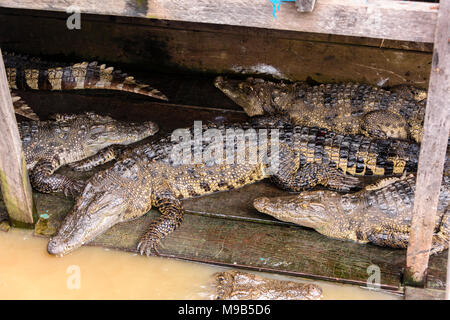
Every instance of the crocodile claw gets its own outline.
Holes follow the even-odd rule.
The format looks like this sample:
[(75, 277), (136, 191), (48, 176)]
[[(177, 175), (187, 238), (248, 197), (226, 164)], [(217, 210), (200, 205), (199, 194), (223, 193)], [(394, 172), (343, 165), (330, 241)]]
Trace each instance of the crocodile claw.
[(159, 256), (159, 253), (157, 249), (157, 242), (150, 239), (145, 239), (140, 241), (137, 247), (137, 251), (139, 251), (140, 255), (144, 255), (144, 253), (147, 257), (152, 256)]

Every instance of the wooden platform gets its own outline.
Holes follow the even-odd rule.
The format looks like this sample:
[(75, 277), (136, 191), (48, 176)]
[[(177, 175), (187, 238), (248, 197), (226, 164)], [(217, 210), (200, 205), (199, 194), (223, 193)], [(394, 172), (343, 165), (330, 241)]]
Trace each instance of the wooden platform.
[[(252, 75), (296, 81), (301, 80), (328, 82), (354, 81), (387, 87), (399, 84), (410, 84), (424, 88), (428, 86), (432, 57), (432, 43), (438, 7), (434, 4), (393, 2), (386, 12), (386, 0), (381, 7), (374, 1), (322, 1), (306, 19), (297, 19), (298, 14), (290, 4), (284, 4), (275, 23), (262, 14), (271, 4), (265, 0), (246, 2), (235, 0), (227, 2), (203, 1), (190, 8), (184, 0), (170, 1), (115, 1), (101, 10), (82, 7), (82, 30), (68, 30), (65, 26), (67, 16), (65, 1), (25, 1), (5, 0), (0, 5), (0, 20), (9, 27), (0, 29), (0, 45), (3, 50), (25, 53), (57, 61), (97, 60), (123, 69), (141, 79), (148, 80), (168, 96), (171, 103), (159, 103), (154, 100), (129, 94), (115, 94), (107, 92), (51, 93), (24, 92), (20, 94), (43, 119), (54, 112), (79, 112), (91, 110), (130, 120), (155, 120), (166, 131), (190, 125), (196, 120), (220, 122), (242, 120), (246, 115), (211, 84), (216, 74), (231, 74), (242, 77)], [(262, 182), (242, 189), (184, 201), (187, 212), (183, 225), (164, 242), (160, 250), (163, 256), (293, 275), (364, 285), (368, 277), (367, 268), (372, 265), (380, 266), (382, 288), (395, 291), (400, 290), (406, 252), (328, 239), (312, 230), (277, 221), (258, 212), (251, 207), (251, 200), (260, 195), (274, 195), (282, 193), (267, 182)], [(134, 252), (138, 240), (150, 222), (159, 213), (152, 211), (140, 219), (116, 226), (91, 244)], [(36, 226), (36, 235), (48, 236), (53, 234), (64, 215), (71, 207), (72, 201), (60, 195), (35, 194), (34, 198), (40, 218)], [(447, 252), (431, 258), (428, 272), (427, 287), (437, 289), (445, 289)], [(326, 14), (340, 14), (342, 19), (330, 24)], [(230, 3), (244, 5), (237, 11), (222, 9)], [(33, 5), (36, 10), (16, 9)], [(237, 13), (240, 26), (233, 26)], [(391, 27), (373, 28), (376, 23)], [(402, 16), (408, 24), (398, 24)], [(327, 23), (313, 23), (315, 18)], [(63, 168), (66, 174), (77, 175)]]
[[(405, 264), (405, 250), (392, 250), (370, 245), (360, 245), (355, 243), (333, 240), (321, 235), (313, 230), (278, 221), (255, 210), (251, 205), (253, 198), (262, 195), (274, 196), (285, 193), (265, 181), (241, 189), (183, 201), (187, 212), (182, 226), (162, 243), (160, 250), (162, 256), (284, 274), (356, 284), (365, 286), (368, 277), (367, 268), (371, 265), (380, 266), (382, 287), (394, 291), (401, 290), (401, 280), (402, 270)], [(236, 121), (245, 119), (246, 115), (241, 111), (218, 108), (192, 107), (173, 104), (150, 102), (144, 97), (123, 93), (118, 93), (84, 91), (80, 93), (28, 92), (20, 93), (34, 108), (41, 117), (46, 117), (50, 113), (57, 111), (61, 112), (89, 110), (110, 114), (118, 118), (156, 120), (166, 131), (193, 124), (193, 120), (214, 121)], [(159, 213), (153, 210), (138, 220), (117, 225), (91, 244), (135, 252), (137, 242), (149, 224)], [(36, 235), (49, 236), (55, 232), (60, 222), (72, 205), (72, 200), (60, 195), (50, 195), (35, 193), (34, 198), (40, 218), (36, 226)], [(429, 271), (428, 286), (432, 288), (444, 289), (446, 273), (445, 269), (447, 253), (432, 257)], [(210, 86), (208, 81), (197, 80), (196, 94), (214, 97), (216, 89)], [(74, 177), (87, 178), (91, 173), (76, 173), (62, 167), (63, 172)], [(189, 79), (185, 82), (178, 79), (180, 91), (194, 79)], [(217, 97), (218, 106), (228, 104), (227, 100)], [(195, 99), (187, 94), (186, 99)], [(125, 106), (128, 113), (123, 113)]]

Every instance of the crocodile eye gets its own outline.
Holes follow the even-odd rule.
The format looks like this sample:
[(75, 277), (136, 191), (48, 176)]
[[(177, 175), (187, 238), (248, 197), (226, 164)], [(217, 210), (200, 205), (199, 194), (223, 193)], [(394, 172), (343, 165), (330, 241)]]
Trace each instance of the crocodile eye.
[(90, 130), (93, 135), (94, 135), (104, 132), (105, 127), (101, 125), (96, 125), (98, 126), (92, 126)]

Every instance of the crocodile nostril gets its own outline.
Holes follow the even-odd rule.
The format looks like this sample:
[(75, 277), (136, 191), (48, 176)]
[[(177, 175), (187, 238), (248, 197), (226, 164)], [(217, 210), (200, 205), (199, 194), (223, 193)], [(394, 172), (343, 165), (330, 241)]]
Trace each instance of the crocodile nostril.
[(48, 244), (47, 249), (48, 253), (54, 255), (62, 255), (64, 252), (65, 245), (64, 244), (58, 237), (53, 237), (55, 238), (51, 238)]
[(253, 203), (254, 207), (258, 210), (264, 210), (265, 207), (269, 200), (270, 199), (266, 197), (263, 197), (255, 199)]

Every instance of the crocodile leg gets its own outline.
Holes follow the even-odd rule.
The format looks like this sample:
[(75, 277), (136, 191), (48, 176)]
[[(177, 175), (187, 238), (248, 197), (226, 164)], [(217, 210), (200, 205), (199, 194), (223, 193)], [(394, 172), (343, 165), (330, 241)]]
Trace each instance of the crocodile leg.
[[(403, 228), (399, 225), (398, 229), (395, 225), (383, 225), (368, 232), (367, 239), (373, 244), (385, 247), (398, 248), (406, 249), (408, 245), (410, 233), (410, 228), (405, 226)], [(449, 245), (449, 238), (450, 222), (449, 211), (447, 210), (442, 219), (440, 224), (439, 231), (432, 236), (432, 245), (430, 254), (436, 254), (447, 249)]]
[(111, 161), (115, 159), (120, 155), (123, 148), (122, 146), (113, 145), (103, 149), (96, 154), (92, 156), (82, 160), (72, 163), (68, 165), (72, 170), (79, 171), (88, 171), (93, 168)]
[(159, 255), (157, 248), (158, 245), (163, 238), (172, 232), (182, 223), (184, 211), (180, 200), (177, 199), (171, 195), (163, 195), (165, 196), (154, 199), (154, 206), (158, 208), (162, 215), (152, 222), (148, 230), (141, 239), (137, 247), (137, 249), (141, 255), (145, 254), (148, 256), (152, 254)]
[(362, 118), (361, 129), (362, 133), (369, 137), (376, 137), (384, 139), (388, 138), (403, 139), (408, 139), (408, 124), (404, 118), (399, 115), (393, 113), (388, 111), (382, 110), (370, 112)]
[(322, 185), (338, 191), (349, 191), (354, 188), (359, 188), (361, 181), (356, 177), (345, 174), (338, 169), (332, 168), (328, 165), (323, 165), (319, 163), (310, 162), (300, 166), (300, 157), (298, 153), (293, 150), (290, 146), (280, 144), (279, 149), (279, 161), (278, 170), (272, 174), (271, 179), (279, 188), (294, 192), (299, 192), (313, 188), (318, 185)]
[(450, 208), (447, 208), (447, 209), (441, 221), (438, 233), (434, 235), (433, 234), (433, 239), (432, 246), (430, 254), (435, 254), (445, 250), (448, 249), (449, 245), (450, 225)]
[(64, 192), (66, 196), (70, 194), (75, 195), (79, 193), (82, 189), (85, 182), (73, 180), (66, 176), (54, 173), (60, 166), (60, 162), (56, 156), (52, 159), (42, 159), (35, 165), (30, 174), (30, 178), (32, 186), (37, 190), (44, 193), (60, 192)]
[(359, 188), (361, 182), (359, 178), (347, 175), (337, 169), (331, 168), (314, 163), (309, 163), (296, 171), (286, 174), (284, 170), (279, 170), (279, 172), (272, 176), (272, 181), (279, 187), (286, 190), (294, 192), (299, 192), (313, 188), (319, 184), (338, 191), (347, 192), (355, 188)]
[(372, 243), (376, 245), (384, 247), (399, 248), (407, 248), (409, 239), (409, 228), (399, 229), (396, 228), (392, 225), (387, 225), (385, 224), (369, 231), (367, 235), (367, 240)]

